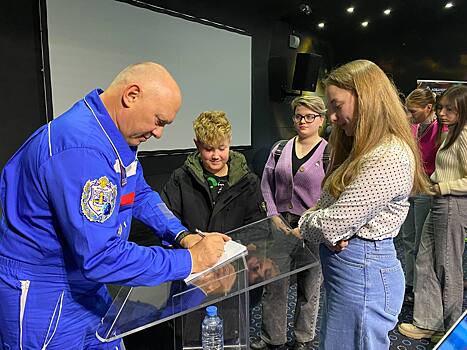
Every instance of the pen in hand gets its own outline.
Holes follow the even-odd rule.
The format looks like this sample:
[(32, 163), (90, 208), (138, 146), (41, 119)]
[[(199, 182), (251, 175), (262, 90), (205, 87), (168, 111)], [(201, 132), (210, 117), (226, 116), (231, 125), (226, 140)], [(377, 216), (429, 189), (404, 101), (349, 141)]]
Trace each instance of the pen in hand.
[(203, 238), (205, 237), (205, 233), (198, 229), (195, 229), (195, 233), (196, 233), (202, 237)]

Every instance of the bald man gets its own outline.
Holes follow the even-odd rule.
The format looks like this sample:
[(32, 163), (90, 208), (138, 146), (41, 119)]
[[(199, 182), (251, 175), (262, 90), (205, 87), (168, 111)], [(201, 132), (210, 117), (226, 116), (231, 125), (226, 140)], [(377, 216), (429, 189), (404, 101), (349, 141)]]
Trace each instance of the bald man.
[[(95, 89), (59, 117), (40, 128), (26, 141), (5, 166), (0, 179), (0, 196), (3, 212), (0, 230), (0, 349), (120, 349), (120, 342), (100, 343), (94, 333), (110, 302), (104, 283), (131, 286), (151, 286), (172, 280), (179, 280), (213, 265), (222, 253), (226, 236), (219, 234), (208, 235), (203, 239), (198, 235), (188, 235), (186, 229), (145, 182), (141, 167), (136, 158), (137, 145), (153, 136), (160, 139), (165, 126), (173, 122), (181, 103), (180, 88), (165, 68), (151, 61), (131, 66), (122, 71), (105, 91)], [(160, 247), (143, 247), (127, 241), (133, 216), (148, 226), (162, 239), (184, 249), (166, 250)]]

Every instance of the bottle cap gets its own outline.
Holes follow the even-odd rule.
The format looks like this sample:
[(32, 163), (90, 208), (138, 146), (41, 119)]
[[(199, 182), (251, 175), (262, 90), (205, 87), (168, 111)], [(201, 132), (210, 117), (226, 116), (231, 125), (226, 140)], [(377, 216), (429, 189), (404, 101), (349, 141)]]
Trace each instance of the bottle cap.
[(207, 315), (210, 316), (216, 316), (217, 314), (217, 307), (215, 306), (210, 306), (206, 308)]

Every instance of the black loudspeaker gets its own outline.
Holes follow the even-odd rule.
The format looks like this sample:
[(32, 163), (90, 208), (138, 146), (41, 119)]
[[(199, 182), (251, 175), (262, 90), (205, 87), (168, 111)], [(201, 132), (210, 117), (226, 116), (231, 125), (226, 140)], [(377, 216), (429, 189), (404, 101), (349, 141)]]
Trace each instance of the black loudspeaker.
[(292, 87), (293, 90), (308, 91), (315, 91), (318, 78), (319, 72), (322, 62), (322, 56), (317, 54), (309, 53), (297, 53), (294, 73)]

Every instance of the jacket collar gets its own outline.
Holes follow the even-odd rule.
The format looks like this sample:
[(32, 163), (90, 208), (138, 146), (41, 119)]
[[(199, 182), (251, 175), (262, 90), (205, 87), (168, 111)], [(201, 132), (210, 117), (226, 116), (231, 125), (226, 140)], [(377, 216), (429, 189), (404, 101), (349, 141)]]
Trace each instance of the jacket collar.
[(119, 159), (123, 167), (128, 167), (136, 158), (137, 147), (132, 147), (127, 144), (123, 136), (111, 118), (102, 101), (99, 96), (104, 91), (100, 89), (95, 89), (84, 97), (84, 101), (100, 126), (103, 132), (111, 144)]
[[(249, 173), (249, 169), (245, 157), (241, 153), (234, 151), (230, 150), (229, 155), (229, 159), (228, 164), (229, 168), (228, 177), (228, 183), (230, 187), (240, 181), (243, 177)], [(205, 182), (203, 174), (203, 169), (200, 155), (198, 151), (195, 151), (188, 156), (184, 164), (189, 169), (201, 183)]]

